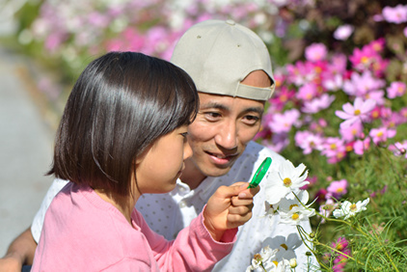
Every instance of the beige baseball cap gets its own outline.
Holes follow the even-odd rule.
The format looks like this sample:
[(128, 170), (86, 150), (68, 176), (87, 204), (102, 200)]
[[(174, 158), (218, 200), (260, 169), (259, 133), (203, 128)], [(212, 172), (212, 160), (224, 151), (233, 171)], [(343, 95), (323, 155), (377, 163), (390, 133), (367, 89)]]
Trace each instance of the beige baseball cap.
[[(266, 46), (259, 36), (249, 29), (231, 20), (224, 21), (218, 20), (208, 20), (197, 24), (188, 29), (180, 39), (175, 48), (171, 60), (172, 63), (182, 68), (189, 74), (196, 84), (198, 91), (211, 94), (225, 95), (235, 97), (240, 97), (255, 100), (265, 101), (269, 99), (274, 91), (275, 85), (272, 73), (272, 67), (269, 53)], [(272, 82), (272, 86), (265, 88), (261, 88), (244, 85), (240, 83), (247, 75), (256, 70), (263, 70), (270, 78)]]

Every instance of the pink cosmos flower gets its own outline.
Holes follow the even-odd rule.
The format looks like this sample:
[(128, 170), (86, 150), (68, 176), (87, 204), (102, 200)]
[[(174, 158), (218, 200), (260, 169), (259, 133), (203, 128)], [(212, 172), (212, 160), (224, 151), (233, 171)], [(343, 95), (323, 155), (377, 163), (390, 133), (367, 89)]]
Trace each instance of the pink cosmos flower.
[(353, 141), (357, 138), (361, 137), (363, 133), (363, 126), (361, 122), (356, 122), (347, 127), (344, 128), (340, 127), (339, 132), (342, 138), (343, 139), (347, 142), (349, 142)]
[(364, 140), (360, 139), (354, 142), (353, 147), (354, 153), (358, 155), (363, 155), (365, 151), (369, 149), (370, 147), (370, 138), (368, 137), (367, 136)]
[(396, 130), (393, 129), (389, 129), (385, 127), (381, 127), (376, 129), (375, 128), (371, 130), (369, 134), (373, 141), (376, 145), (382, 142), (386, 142), (388, 138), (393, 138), (396, 134)]
[(292, 100), (291, 99), (295, 96), (295, 91), (291, 89), (287, 88), (285, 85), (278, 88), (273, 96), (270, 100), (270, 106), (273, 110), (278, 111), (282, 111), (287, 102)]
[(331, 96), (327, 94), (324, 94), (319, 97), (312, 99), (314, 100), (309, 101), (305, 101), (303, 106), (301, 110), (306, 113), (316, 113), (329, 107), (334, 100), (335, 100), (335, 96), (331, 95)]
[(298, 131), (295, 136), (295, 141), (296, 145), (300, 147), (303, 151), (303, 154), (309, 154), (314, 150), (321, 150), (323, 141), (322, 137), (319, 136), (312, 133), (308, 131)]
[(404, 142), (397, 142), (393, 145), (391, 145), (389, 146), (389, 150), (392, 151), (395, 156), (404, 156), (407, 160), (407, 140), (402, 141)]
[(322, 145), (322, 147), (321, 154), (326, 156), (328, 159), (328, 163), (332, 163), (330, 164), (336, 163), (340, 161), (345, 157), (346, 153), (346, 147), (345, 143), (342, 139), (335, 137), (327, 137)]
[(330, 185), (327, 188), (327, 192), (331, 194), (334, 198), (338, 199), (342, 196), (346, 194), (347, 192), (348, 183), (346, 179), (341, 179), (343, 180), (336, 181), (332, 181)]
[(315, 43), (313, 44), (312, 44), (305, 49), (305, 58), (308, 60), (313, 62), (325, 59), (327, 55), (327, 49), (325, 45), (321, 43)]
[(348, 257), (351, 253), (351, 251), (348, 247), (349, 242), (343, 237), (341, 237), (337, 239), (336, 243), (332, 243), (332, 247), (339, 251), (344, 253), (346, 255), (338, 254), (337, 256), (334, 260), (334, 266), (332, 267), (334, 272), (341, 272), (345, 271), (344, 269)]
[(384, 19), (388, 22), (398, 24), (402, 23), (407, 22), (407, 6), (404, 6), (400, 4), (398, 6), (392, 7), (387, 6), (383, 8), (382, 13)]
[(283, 113), (276, 113), (272, 116), (272, 120), (267, 124), (273, 133), (287, 133), (291, 130), (292, 126), (297, 124), (300, 116), (300, 112), (296, 109), (290, 109), (292, 110), (288, 110)]
[(369, 118), (369, 114), (374, 108), (376, 104), (375, 100), (369, 99), (365, 101), (362, 100), (362, 98), (357, 97), (354, 102), (354, 105), (350, 104), (349, 102), (343, 105), (343, 110), (345, 111), (335, 111), (335, 114), (342, 119), (346, 120), (345, 121), (341, 123), (340, 127), (343, 128), (347, 128), (356, 122), (360, 122), (367, 121)]
[(300, 87), (297, 94), (297, 98), (302, 100), (307, 101), (313, 99), (317, 94), (317, 87), (315, 84), (311, 83), (306, 83), (306, 84)]
[(398, 97), (402, 96), (405, 94), (406, 90), (406, 84), (402, 82), (396, 81), (397, 82), (392, 82), (390, 86), (387, 89), (388, 98), (392, 99)]
[(279, 153), (290, 144), (290, 142), (288, 134), (284, 133), (276, 133), (272, 135), (271, 142), (269, 141), (263, 141), (262, 144), (267, 147), (276, 152)]
[(323, 87), (330, 91), (336, 91), (343, 88), (343, 77), (341, 74), (337, 74), (330, 78), (327, 78), (323, 81), (322, 82)]
[(333, 34), (334, 38), (338, 40), (347, 40), (349, 37), (353, 32), (354, 28), (352, 25), (346, 24), (345, 25), (339, 26), (335, 31)]
[(311, 62), (306, 61), (306, 62), (297, 61), (294, 65), (290, 64), (289, 63), (286, 67), (287, 71), (287, 82), (295, 84), (297, 86), (301, 86), (307, 83), (312, 81), (315, 76), (314, 72), (314, 68)]
[(373, 95), (370, 93), (376, 91), (385, 86), (385, 81), (380, 79), (376, 79), (370, 71), (366, 71), (361, 74), (354, 72), (351, 75), (351, 79), (345, 81), (343, 86), (344, 92), (349, 95), (358, 96), (363, 97), (361, 96)]

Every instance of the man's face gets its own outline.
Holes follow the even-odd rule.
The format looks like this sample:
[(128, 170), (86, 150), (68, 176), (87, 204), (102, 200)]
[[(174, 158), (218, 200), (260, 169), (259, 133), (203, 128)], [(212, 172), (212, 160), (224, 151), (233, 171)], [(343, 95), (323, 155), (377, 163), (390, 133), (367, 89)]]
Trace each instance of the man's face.
[[(264, 102), (260, 101), (228, 96), (199, 93), (200, 101), (200, 109), (195, 121), (188, 127), (188, 140), (193, 152), (193, 156), (185, 163), (190, 177), (200, 181), (207, 176), (220, 176), (226, 174), (231, 168), (237, 159), (244, 151), (248, 142), (252, 140), (259, 130), (261, 123), (261, 118), (264, 111)], [(258, 87), (268, 87), (272, 84), (269, 78), (263, 71), (254, 71), (241, 83), (243, 84)], [(187, 180), (182, 179), (183, 181), (189, 183)]]

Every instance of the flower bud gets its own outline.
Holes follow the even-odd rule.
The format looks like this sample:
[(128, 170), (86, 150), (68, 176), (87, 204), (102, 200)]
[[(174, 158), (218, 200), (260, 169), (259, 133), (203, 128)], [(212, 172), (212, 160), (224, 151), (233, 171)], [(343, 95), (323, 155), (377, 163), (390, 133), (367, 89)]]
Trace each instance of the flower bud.
[(296, 268), (297, 267), (297, 263), (296, 258), (293, 258), (289, 260), (290, 267), (292, 268)]

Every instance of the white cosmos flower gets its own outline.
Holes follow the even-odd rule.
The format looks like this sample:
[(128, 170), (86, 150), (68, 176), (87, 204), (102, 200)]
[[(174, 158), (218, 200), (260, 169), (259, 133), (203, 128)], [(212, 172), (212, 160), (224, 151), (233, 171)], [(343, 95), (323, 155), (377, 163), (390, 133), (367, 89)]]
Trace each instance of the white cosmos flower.
[[(281, 221), (279, 222), (294, 225), (298, 225), (302, 221), (308, 220), (308, 218), (315, 215), (315, 210), (308, 207), (313, 204), (306, 205), (308, 201), (309, 197), (308, 191), (301, 190), (296, 194), (300, 201), (299, 202), (297, 198), (288, 196), (282, 199), (279, 205), (279, 209), (278, 211), (280, 215)], [(302, 205), (304, 203), (305, 207)]]
[(369, 198), (366, 199), (362, 201), (358, 201), (357, 203), (352, 203), (348, 201), (344, 201), (339, 208), (333, 211), (333, 215), (337, 218), (342, 217), (344, 217), (344, 221), (345, 220), (359, 212), (363, 211), (367, 209), (366, 207), (370, 200)]
[(273, 249), (273, 250), (268, 246), (266, 246), (261, 249), (260, 253), (254, 255), (254, 258), (252, 259), (252, 263), (248, 268), (247, 266), (246, 272), (259, 270), (260, 271), (264, 271), (263, 268), (267, 271), (274, 271), (277, 267), (277, 263), (272, 261), (275, 259), (276, 254), (278, 251), (278, 249)]
[(265, 192), (267, 202), (271, 204), (275, 204), (277, 203), (291, 192), (309, 183), (309, 181), (304, 181), (307, 177), (308, 173), (304, 164), (300, 164), (297, 168), (288, 160), (285, 160), (285, 162), (281, 163), (277, 171), (271, 171), (268, 178), (271, 182), (267, 183), (267, 185), (262, 188)]

